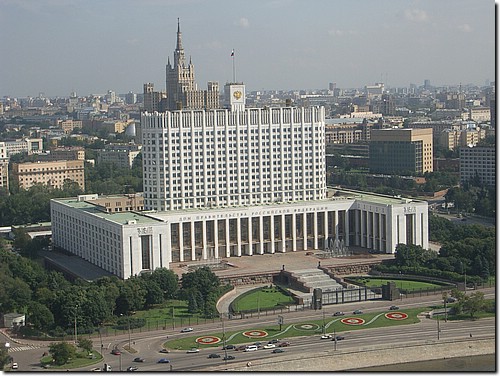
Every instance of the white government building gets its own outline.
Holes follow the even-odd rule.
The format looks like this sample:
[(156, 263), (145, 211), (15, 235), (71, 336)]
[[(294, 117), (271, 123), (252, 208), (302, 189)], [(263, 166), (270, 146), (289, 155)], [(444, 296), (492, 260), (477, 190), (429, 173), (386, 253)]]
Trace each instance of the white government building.
[[(80, 257), (123, 279), (161, 267), (169, 268), (170, 263), (235, 257), (312, 250), (333, 250), (353, 246), (393, 254), (398, 243), (415, 244), (428, 248), (428, 202), (409, 199), (336, 189), (327, 189), (325, 154), (325, 111), (323, 107), (245, 108), (245, 86), (241, 83), (225, 84), (223, 109), (170, 110), (165, 112), (143, 113), (141, 119), (143, 166), (143, 206), (132, 204), (131, 200), (84, 195), (76, 197), (51, 200), (52, 240), (54, 245)], [(179, 28), (176, 54), (183, 53)]]

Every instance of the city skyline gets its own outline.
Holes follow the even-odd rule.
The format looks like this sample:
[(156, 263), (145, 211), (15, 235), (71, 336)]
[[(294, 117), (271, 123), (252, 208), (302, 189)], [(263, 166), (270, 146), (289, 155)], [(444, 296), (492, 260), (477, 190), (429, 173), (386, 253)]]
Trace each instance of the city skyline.
[(141, 92), (143, 83), (152, 82), (158, 90), (165, 90), (165, 64), (174, 57), (176, 24), (179, 17), (187, 61), (193, 59), (198, 89), (206, 90), (207, 81), (218, 81), (221, 85), (233, 80), (233, 58), (235, 65), (235, 79), (246, 83), (248, 91), (265, 90), (327, 89), (329, 82), (336, 82), (338, 87), (362, 87), (380, 81), (391, 87), (405, 87), (411, 83), (422, 85), (426, 78), (435, 86), (481, 84), (495, 78), (495, 2), (483, 0), (402, 1), (396, 0), (371, 1), (361, 0), (355, 2), (344, 0), (307, 2), (300, 0), (272, 0), (248, 3), (242, 2), (190, 0), (101, 1), (59, 0), (4, 0), (0, 6), (0, 30), (5, 35), (0, 83), (0, 96), (24, 97), (37, 95), (42, 91), (47, 97), (66, 96), (74, 90), (80, 96), (112, 90), (118, 93)]

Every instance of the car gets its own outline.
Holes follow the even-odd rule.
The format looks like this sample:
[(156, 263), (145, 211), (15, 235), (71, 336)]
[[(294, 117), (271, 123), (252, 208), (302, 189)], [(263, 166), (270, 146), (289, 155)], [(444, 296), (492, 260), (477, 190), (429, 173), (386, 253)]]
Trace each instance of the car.
[(338, 311), (334, 313), (333, 316), (341, 316), (345, 315), (345, 313), (340, 311)]
[(391, 305), (393, 306), (390, 306), (389, 310), (399, 310), (399, 306)]
[(99, 367), (95, 367), (91, 369), (90, 370), (90, 371), (95, 372), (100, 372), (101, 370), (101, 368)]
[(345, 338), (345, 337), (340, 335), (336, 335), (336, 336), (332, 338), (332, 342), (333, 341), (337, 340), (336, 341), (344, 340)]
[(235, 357), (231, 355), (228, 355), (226, 356), (222, 359), (226, 361), (229, 360), (234, 360), (235, 358)]
[(181, 332), (182, 333), (192, 332), (193, 330), (193, 328), (189, 327), (188, 327), (181, 329), (180, 333)]
[(290, 342), (286, 341), (279, 343), (279, 345), (277, 346), (282, 347), (286, 347), (290, 346)]
[(137, 357), (132, 361), (137, 362), (145, 362), (145, 359), (140, 357)]
[(119, 349), (115, 348), (113, 350), (112, 348), (111, 354), (116, 355), (120, 355), (121, 353)]
[(10, 368), (14, 369), (18, 369), (18, 367), (19, 367), (17, 362), (13, 362), (15, 363), (12, 363), (12, 367)]
[(281, 353), (285, 352), (285, 350), (281, 348), (276, 348), (271, 352), (274, 353)]
[(158, 352), (163, 353), (170, 353), (170, 350), (169, 350), (165, 348), (162, 349)]
[(360, 314), (364, 313), (360, 310), (358, 309), (354, 311), (353, 310), (353, 314)]
[(221, 348), (224, 350), (229, 350), (233, 349), (232, 350), (236, 349), (236, 346), (231, 344), (227, 345), (226, 345)]
[(265, 345), (262, 347), (265, 349), (271, 349), (276, 347), (276, 345), (271, 343), (269, 343)]
[(328, 339), (332, 338), (332, 335), (328, 334), (323, 334), (321, 337), (321, 339)]
[(160, 358), (157, 363), (170, 363), (170, 360), (169, 360), (165, 358)]
[(198, 353), (200, 350), (197, 348), (192, 348), (188, 350), (187, 349), (187, 353)]
[(247, 345), (241, 345), (237, 347), (236, 346), (235, 351), (244, 351), (246, 349)]
[(446, 303), (452, 303), (456, 302), (457, 299), (453, 297), (447, 297), (446, 299)]
[(279, 343), (279, 339), (273, 339), (268, 342), (269, 343), (275, 344)]
[(137, 367), (133, 366), (129, 366), (127, 369), (128, 372), (137, 371), (138, 369)]
[(221, 355), (214, 353), (210, 354), (209, 353), (208, 358), (220, 358), (221, 356)]

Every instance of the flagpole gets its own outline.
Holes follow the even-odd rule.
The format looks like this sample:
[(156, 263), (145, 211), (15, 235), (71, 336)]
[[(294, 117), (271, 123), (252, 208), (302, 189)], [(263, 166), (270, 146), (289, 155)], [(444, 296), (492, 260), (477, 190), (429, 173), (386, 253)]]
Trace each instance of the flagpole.
[(232, 60), (233, 76), (233, 83), (236, 83), (235, 74), (235, 64), (234, 49), (232, 51), (231, 57), (232, 55)]

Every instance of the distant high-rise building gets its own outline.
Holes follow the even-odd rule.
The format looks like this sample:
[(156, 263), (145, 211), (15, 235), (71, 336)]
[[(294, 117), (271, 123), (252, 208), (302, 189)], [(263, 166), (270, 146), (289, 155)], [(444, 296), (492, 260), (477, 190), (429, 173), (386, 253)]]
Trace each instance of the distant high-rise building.
[(180, 23), (178, 20), (177, 41), (176, 48), (174, 52), (174, 61), (171, 65), (169, 57), (166, 67), (166, 76), (167, 110), (177, 110), (182, 109), (189, 110), (204, 109), (219, 108), (219, 88), (217, 83), (213, 82), (208, 82), (208, 89), (205, 91), (198, 90), (195, 80), (194, 66), (191, 60), (186, 64), (185, 54), (182, 44), (182, 37), (180, 29)]
[(424, 89), (429, 89), (431, 88), (431, 84), (429, 79), (425, 79), (424, 82)]
[(160, 92), (154, 91), (154, 85), (155, 84), (151, 83), (144, 84), (143, 99), (143, 110), (149, 112), (155, 112), (155, 111), (159, 112), (164, 110), (164, 106), (166, 99), (166, 92)]

